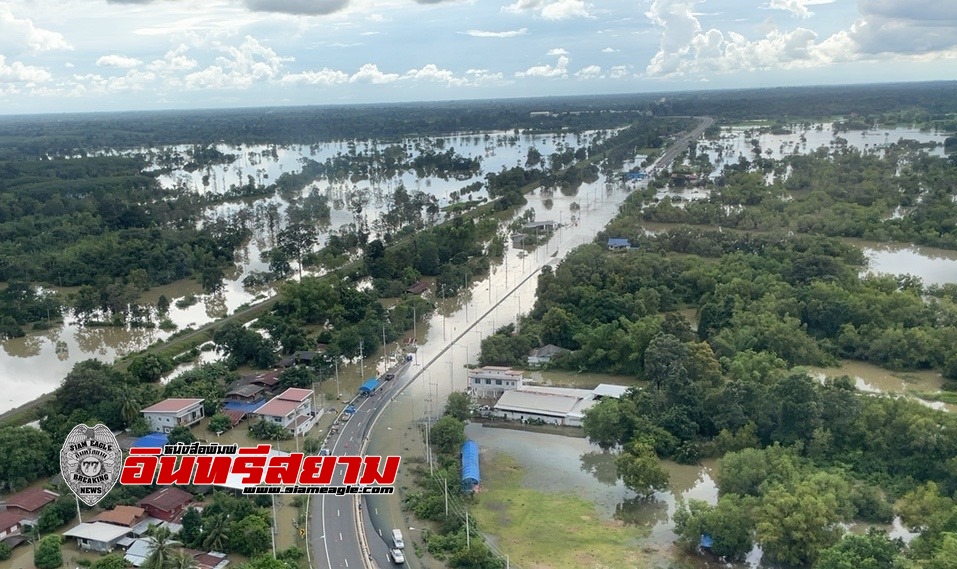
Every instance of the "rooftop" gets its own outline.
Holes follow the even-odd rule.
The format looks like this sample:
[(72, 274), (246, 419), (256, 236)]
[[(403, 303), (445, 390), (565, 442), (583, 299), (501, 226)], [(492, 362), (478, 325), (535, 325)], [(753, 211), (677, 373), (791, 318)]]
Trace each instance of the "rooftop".
[(114, 509), (103, 511), (90, 520), (92, 522), (104, 522), (127, 527), (128, 528), (145, 515), (145, 510), (141, 507), (122, 505), (117, 505)]
[(9, 496), (3, 503), (8, 507), (16, 507), (26, 511), (33, 512), (54, 501), (59, 497), (58, 493), (38, 487), (29, 488)]
[(276, 399), (300, 402), (307, 400), (313, 395), (313, 391), (309, 389), (295, 388), (288, 388), (276, 397)]
[(130, 530), (130, 528), (102, 522), (88, 522), (77, 525), (64, 533), (64, 537), (72, 537), (94, 541), (108, 543), (121, 538), (127, 534)]
[(174, 487), (165, 487), (149, 495), (137, 503), (142, 506), (151, 506), (165, 512), (172, 511), (192, 501), (193, 497), (189, 493)]
[(522, 412), (565, 417), (581, 399), (572, 396), (513, 390), (506, 391), (494, 406), (496, 410), (505, 411)]
[(200, 404), (205, 400), (201, 399), (190, 399), (170, 398), (155, 404), (142, 410), (143, 413), (151, 412), (154, 413), (176, 413), (181, 412), (197, 404)]
[(226, 394), (227, 397), (231, 396), (244, 398), (257, 396), (266, 388), (259, 384), (250, 383), (250, 384), (240, 386), (230, 390)]
[(254, 414), (271, 416), (276, 417), (284, 417), (296, 410), (301, 403), (296, 401), (286, 400), (275, 398), (270, 401), (262, 405), (254, 411)]
[(597, 397), (610, 397), (619, 398), (625, 395), (629, 388), (631, 387), (611, 384), (600, 384), (592, 390), (593, 394)]
[(22, 514), (10, 511), (0, 511), (0, 531), (3, 531), (21, 522), (24, 518)]

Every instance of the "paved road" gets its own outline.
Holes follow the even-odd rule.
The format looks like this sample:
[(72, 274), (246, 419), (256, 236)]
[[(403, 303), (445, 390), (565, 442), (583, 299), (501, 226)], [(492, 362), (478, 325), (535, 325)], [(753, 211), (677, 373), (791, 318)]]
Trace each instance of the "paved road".
[[(312, 567), (323, 567), (331, 569), (357, 569), (376, 567), (363, 552), (357, 532), (360, 498), (353, 496), (313, 495), (311, 501), (311, 518), (309, 528)], [(333, 455), (356, 455), (361, 453), (363, 438), (368, 434), (369, 428), (382, 408), (382, 403), (405, 386), (412, 379), (405, 366), (394, 380), (388, 381), (370, 397), (359, 397), (354, 403), (357, 410), (353, 417), (345, 423), (339, 422), (341, 432), (328, 438), (326, 445)], [(333, 478), (333, 485), (342, 485), (345, 468), (338, 468)], [(386, 546), (382, 541), (381, 556), (385, 560)]]
[[(316, 495), (311, 502), (312, 514), (309, 531), (313, 567), (326, 567), (330, 569), (365, 569), (390, 566), (387, 543), (391, 529), (388, 515), (383, 512), (370, 517), (368, 507), (363, 511), (360, 505), (361, 498)], [(418, 374), (410, 373), (407, 365), (394, 380), (388, 382), (371, 397), (361, 398), (356, 402), (357, 412), (353, 418), (342, 426), (339, 434), (329, 439), (327, 446), (336, 455), (352, 455), (360, 453), (364, 437), (372, 435), (371, 426), (389, 398), (403, 390)], [(710, 117), (701, 117), (701, 122), (692, 131), (679, 137), (654, 164), (655, 169), (665, 168), (715, 121)], [(358, 523), (362, 524), (368, 540), (368, 551), (364, 551), (358, 536)], [(332, 482), (337, 485), (342, 483), (342, 472), (338, 470)], [(388, 502), (372, 498), (371, 503), (385, 506)], [(410, 564), (414, 563), (413, 556), (409, 557)]]

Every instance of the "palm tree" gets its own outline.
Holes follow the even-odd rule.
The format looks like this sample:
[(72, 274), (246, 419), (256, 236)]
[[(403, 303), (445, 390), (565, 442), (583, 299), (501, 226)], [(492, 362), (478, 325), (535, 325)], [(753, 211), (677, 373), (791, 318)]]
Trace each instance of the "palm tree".
[(223, 551), (227, 542), (227, 518), (225, 514), (218, 514), (208, 518), (204, 524), (203, 533), (203, 540), (202, 544), (204, 548), (214, 551)]
[(184, 550), (180, 549), (171, 553), (167, 561), (167, 569), (198, 569), (199, 565), (195, 558)]
[(182, 544), (172, 538), (172, 533), (167, 527), (154, 527), (148, 532), (151, 538), (152, 542), (149, 555), (141, 567), (141, 569), (166, 569), (166, 566), (173, 554), (174, 549)]
[(129, 426), (140, 416), (140, 407), (137, 395), (131, 388), (124, 388), (119, 394), (118, 399), (119, 407), (119, 412), (122, 420)]

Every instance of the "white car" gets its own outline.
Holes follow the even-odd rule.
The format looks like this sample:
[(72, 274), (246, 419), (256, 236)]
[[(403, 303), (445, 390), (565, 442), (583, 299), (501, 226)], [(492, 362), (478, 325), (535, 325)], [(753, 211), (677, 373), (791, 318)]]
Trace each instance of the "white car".
[(391, 549), (389, 555), (390, 559), (396, 564), (405, 564), (405, 559), (402, 550), (398, 549)]

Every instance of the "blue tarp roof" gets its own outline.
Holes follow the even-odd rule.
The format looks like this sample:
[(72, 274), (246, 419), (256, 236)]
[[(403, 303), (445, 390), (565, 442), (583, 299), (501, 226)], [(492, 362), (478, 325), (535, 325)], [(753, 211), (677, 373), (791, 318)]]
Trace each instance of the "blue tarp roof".
[(131, 446), (135, 448), (154, 447), (152, 448), (162, 447), (168, 443), (168, 435), (161, 433), (151, 433), (151, 434), (141, 437), (134, 441)]
[(224, 409), (228, 410), (239, 411), (247, 413), (253, 413), (257, 409), (262, 406), (266, 399), (261, 399), (252, 403), (228, 402), (224, 404)]
[(713, 539), (710, 535), (706, 534), (702, 534), (700, 539), (699, 546), (702, 548), (711, 548), (713, 545)]
[(380, 383), (377, 378), (373, 378), (368, 380), (360, 387), (359, 392), (362, 393), (371, 393), (376, 390), (379, 386)]
[(462, 451), (462, 480), (463, 488), (471, 491), (471, 486), (477, 485), (480, 481), (479, 460), (479, 445), (474, 441), (468, 440), (463, 444)]

